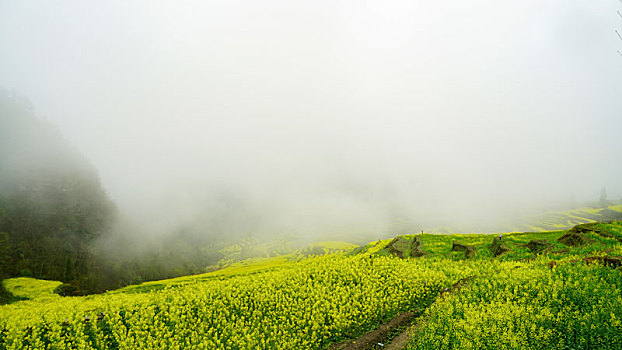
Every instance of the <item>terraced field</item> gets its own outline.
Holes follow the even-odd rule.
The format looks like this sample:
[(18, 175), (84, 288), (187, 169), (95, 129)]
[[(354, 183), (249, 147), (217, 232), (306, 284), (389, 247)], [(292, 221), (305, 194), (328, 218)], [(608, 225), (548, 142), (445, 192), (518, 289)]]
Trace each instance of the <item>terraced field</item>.
[[(59, 283), (25, 279), (4, 280), (4, 286), (19, 300), (0, 307), (0, 349), (325, 349), (338, 344), (355, 344), (356, 339), (403, 313), (417, 312), (405, 334), (410, 338), (406, 345), (412, 349), (545, 349), (574, 348), (609, 349), (622, 347), (620, 335), (622, 314), (622, 272), (618, 266), (622, 261), (622, 222), (581, 225), (570, 231), (492, 235), (407, 235), (329, 254), (306, 257), (302, 254), (251, 259), (205, 274), (145, 283), (102, 294), (83, 297), (60, 297), (51, 292)], [(459, 292), (450, 293), (453, 284), (467, 280)], [(381, 342), (390, 345), (393, 333)], [(305, 251), (320, 253), (314, 246)]]
[(458, 225), (454, 224), (436, 227), (425, 230), (436, 233), (475, 232), (484, 232), (488, 233), (501, 232), (525, 232), (529, 231), (540, 232), (568, 229), (576, 225), (586, 223), (601, 222), (605, 222), (617, 220), (622, 220), (622, 203), (615, 202), (606, 207), (594, 206), (586, 206), (565, 210), (554, 210), (525, 215), (521, 215), (512, 222), (504, 221), (494, 224), (484, 224), (480, 225), (470, 224), (466, 224)]

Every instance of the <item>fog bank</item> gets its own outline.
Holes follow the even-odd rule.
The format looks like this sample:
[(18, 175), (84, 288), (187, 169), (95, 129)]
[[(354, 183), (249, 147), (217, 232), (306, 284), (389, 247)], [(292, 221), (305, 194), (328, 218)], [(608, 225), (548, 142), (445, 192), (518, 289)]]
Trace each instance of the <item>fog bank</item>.
[(622, 7), (617, 1), (477, 1), (432, 3), (420, 1), (313, 1), (292, 3), (284, 1), (192, 1), (178, 2), (148, 1), (87, 3), (78, 1), (7, 1), (0, 3), (0, 84), (30, 98), (38, 115), (54, 123), (100, 172), (102, 183), (121, 210), (155, 234), (183, 228), (209, 233), (322, 233), (387, 229), (394, 220), (406, 221), (416, 231), (447, 220), (495, 223), (533, 209), (566, 203), (572, 195), (577, 200), (596, 200), (603, 185), (614, 200), (622, 197), (622, 137), (622, 58), (616, 52), (622, 45), (614, 32), (622, 23), (615, 11)]

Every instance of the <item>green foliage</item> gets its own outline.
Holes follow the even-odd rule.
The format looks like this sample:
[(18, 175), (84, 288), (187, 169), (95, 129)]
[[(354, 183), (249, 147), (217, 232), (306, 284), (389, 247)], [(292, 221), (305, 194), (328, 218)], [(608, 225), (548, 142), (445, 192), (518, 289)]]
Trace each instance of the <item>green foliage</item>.
[(73, 296), (80, 295), (81, 291), (75, 286), (71, 284), (65, 283), (63, 283), (54, 288), (53, 292), (61, 296)]
[(26, 277), (20, 277), (18, 278), (6, 279), (2, 281), (2, 284), (5, 289), (12, 297), (20, 300), (27, 299), (55, 298), (59, 296), (53, 292), (58, 287), (62, 285), (62, 282), (56, 281), (50, 281), (37, 279)]
[[(621, 254), (622, 223), (614, 222), (588, 226), (584, 233), (594, 240), (589, 247), (567, 247), (556, 240), (567, 231), (502, 235), (501, 241), (511, 249), (494, 259), (489, 247), (496, 235), (418, 235), (428, 255), (421, 257), (404, 259), (387, 255), (383, 250), (392, 240), (373, 242), (356, 252), (303, 259), (290, 259), (295, 255), (244, 260), (214, 272), (140, 284), (104, 294), (85, 297), (52, 297), (21, 301), (0, 307), (0, 328), (5, 330), (0, 339), (0, 348), (43, 348), (48, 344), (55, 344), (56, 348), (113, 348), (304, 349), (326, 348), (333, 343), (362, 335), (401, 312), (428, 308), (417, 321), (419, 325), (410, 345), (410, 349), (498, 349), (619, 348), (622, 311), (622, 271), (595, 262), (588, 264), (583, 260), (586, 254)], [(473, 260), (458, 259), (450, 252), (453, 240), (475, 246), (478, 253)], [(545, 240), (553, 247), (537, 255), (524, 246), (532, 240)], [(452, 285), (468, 277), (473, 277), (457, 292), (443, 292)], [(408, 237), (402, 242), (405, 248), (414, 238)]]
[(303, 349), (321, 348), (331, 343), (367, 332), (403, 310), (425, 307), (431, 303), (439, 291), (457, 277), (469, 272), (469, 270), (441, 272), (442, 260), (426, 260), (426, 264), (411, 264), (407, 261), (385, 257), (370, 258), (337, 256), (327, 256), (289, 263), (280, 269), (254, 274), (224, 277), (179, 285), (144, 293), (113, 293), (88, 297), (58, 298), (53, 303), (40, 300), (24, 301), (0, 307), (0, 327), (7, 330), (0, 341), (0, 347), (41, 348), (49, 341), (59, 348), (110, 348), (115, 344), (122, 348), (141, 348), (272, 349), (276, 348)]
[(448, 296), (428, 309), (408, 349), (615, 349), (622, 348), (622, 339), (620, 335), (622, 312), (622, 271), (595, 264), (587, 265), (580, 263), (562, 265), (552, 269), (543, 264), (533, 264), (518, 267), (502, 266), (493, 274), (477, 278), (460, 293)]
[[(0, 278), (24, 276), (61, 281), (71, 285), (62, 288), (62, 293), (81, 294), (100, 292), (147, 280), (154, 280), (204, 272), (206, 266), (214, 264), (223, 257), (207, 239), (197, 239), (183, 232), (176, 232), (156, 243), (145, 243), (121, 234), (113, 235), (110, 229), (116, 219), (116, 209), (103, 190), (96, 171), (76, 149), (68, 143), (54, 126), (35, 117), (30, 106), (0, 89)], [(132, 247), (143, 246), (147, 253), (139, 253)], [(115, 249), (100, 249), (104, 245), (119, 247)], [(0, 301), (8, 299), (0, 296)]]
[(11, 97), (4, 90), (0, 93), (0, 277), (23, 275), (72, 282), (84, 289), (89, 289), (89, 274), (94, 260), (88, 244), (104, 232), (114, 213), (114, 207), (105, 194), (95, 171), (85, 159), (66, 141), (55, 127), (34, 117), (29, 106)]
[[(530, 232), (516, 233), (503, 233), (500, 241), (507, 250), (504, 254), (499, 255), (496, 259), (511, 261), (525, 259), (532, 259), (539, 255), (540, 250), (532, 251), (529, 247), (529, 242), (536, 241), (549, 246), (547, 256), (555, 260), (570, 255), (583, 255), (592, 254), (617, 247), (622, 240), (622, 224), (618, 221), (608, 223), (595, 223), (577, 226), (581, 227), (589, 227), (587, 231), (583, 233), (590, 243), (586, 245), (574, 246), (565, 245), (558, 239), (569, 231)], [(464, 258), (464, 252), (452, 252), (453, 242), (455, 241), (461, 244), (474, 247), (475, 253), (474, 258), (483, 260), (495, 258), (490, 246), (500, 236), (496, 234), (453, 234), (449, 235), (437, 234), (426, 234), (422, 235), (407, 235), (401, 236), (404, 242), (410, 242), (415, 236), (421, 240), (421, 247), (428, 257), (439, 257), (459, 260)], [(386, 247), (393, 241), (389, 240), (374, 241), (353, 251), (359, 254), (365, 254), (388, 255)]]

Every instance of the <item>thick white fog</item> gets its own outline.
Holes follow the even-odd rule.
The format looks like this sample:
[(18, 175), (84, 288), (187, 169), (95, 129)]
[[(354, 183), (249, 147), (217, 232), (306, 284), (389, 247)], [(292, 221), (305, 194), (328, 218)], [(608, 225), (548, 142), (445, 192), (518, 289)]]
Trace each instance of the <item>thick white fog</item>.
[(15, 1), (0, 1), (0, 85), (30, 99), (38, 116), (56, 124), (64, 134), (97, 168), (107, 192), (125, 213), (157, 231), (188, 225), (249, 232), (332, 232), (366, 229), (383, 231), (382, 225), (400, 218), (411, 223), (413, 230), (432, 226), (440, 220), (494, 222), (533, 209), (566, 203), (572, 195), (578, 200), (597, 200), (603, 185), (613, 200), (622, 197), (622, 56), (622, 42), (614, 31), (622, 29), (621, 3), (613, 0), (333, 1)]

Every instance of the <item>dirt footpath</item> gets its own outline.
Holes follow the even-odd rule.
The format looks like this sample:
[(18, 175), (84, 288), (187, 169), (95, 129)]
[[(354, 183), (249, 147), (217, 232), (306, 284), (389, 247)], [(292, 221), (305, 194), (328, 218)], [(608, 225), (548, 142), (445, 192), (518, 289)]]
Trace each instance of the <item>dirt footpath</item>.
[[(414, 319), (422, 314), (424, 310), (416, 310), (411, 312), (405, 312), (400, 314), (378, 328), (356, 339), (334, 344), (329, 347), (328, 350), (364, 350), (377, 349), (400, 350), (405, 349), (420, 324), (409, 325)], [(456, 293), (461, 287), (469, 283), (475, 276), (471, 276), (460, 280), (452, 285), (450, 288), (446, 288), (438, 297), (442, 300), (446, 295)], [(392, 332), (407, 327), (398, 335), (391, 339)]]

